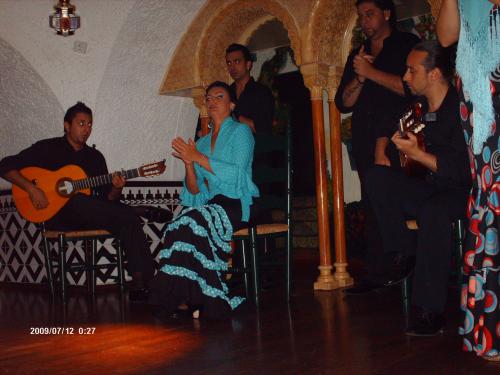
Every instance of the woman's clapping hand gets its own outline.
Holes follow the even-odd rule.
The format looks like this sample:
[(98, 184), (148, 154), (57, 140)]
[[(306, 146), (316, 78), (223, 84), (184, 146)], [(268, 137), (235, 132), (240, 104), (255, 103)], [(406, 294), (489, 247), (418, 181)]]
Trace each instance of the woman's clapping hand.
[(186, 143), (182, 138), (178, 137), (172, 140), (172, 146), (173, 150), (172, 155), (180, 159), (187, 164), (191, 164), (196, 161), (200, 158), (200, 152), (196, 148), (195, 142), (190, 138)]

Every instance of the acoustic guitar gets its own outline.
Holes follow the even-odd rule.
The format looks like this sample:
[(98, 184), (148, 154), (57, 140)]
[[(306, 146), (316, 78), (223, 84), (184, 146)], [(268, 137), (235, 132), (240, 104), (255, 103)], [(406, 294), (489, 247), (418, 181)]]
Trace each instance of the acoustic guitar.
[[(399, 121), (398, 130), (402, 137), (407, 137), (407, 133), (411, 132), (417, 137), (418, 147), (425, 152), (424, 134), (422, 131), (426, 126), (423, 120), (423, 109), (421, 103), (415, 103), (402, 116)], [(421, 164), (400, 151), (399, 154), (401, 166), (408, 176), (417, 177), (422, 177), (426, 175), (427, 169)]]
[[(16, 185), (12, 185), (12, 194), (17, 209), (21, 216), (27, 220), (36, 223), (46, 221), (53, 217), (67, 202), (72, 196), (79, 192), (87, 195), (91, 195), (91, 188), (111, 184), (112, 180), (113, 174), (88, 177), (81, 167), (74, 165), (67, 165), (57, 170), (53, 171), (37, 167), (27, 167), (20, 170), (20, 173), (34, 184), (45, 193), (48, 201), (48, 206), (43, 209), (36, 209), (33, 205), (31, 200), (27, 192)], [(127, 180), (139, 177), (150, 177), (162, 174), (166, 170), (165, 160), (145, 165), (138, 168), (119, 172)]]

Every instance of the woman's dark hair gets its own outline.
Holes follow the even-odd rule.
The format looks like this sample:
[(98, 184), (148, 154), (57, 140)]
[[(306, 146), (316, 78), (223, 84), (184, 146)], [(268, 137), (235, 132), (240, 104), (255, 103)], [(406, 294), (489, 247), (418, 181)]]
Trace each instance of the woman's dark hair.
[(92, 110), (88, 107), (82, 102), (78, 101), (78, 102), (67, 110), (64, 117), (64, 122), (71, 124), (71, 123), (78, 113), (82, 113), (87, 114), (92, 117)]
[(236, 99), (235, 94), (227, 83), (220, 81), (214, 81), (208, 86), (206, 90), (206, 94), (213, 88), (218, 87), (224, 89), (227, 93), (229, 97), (231, 102), (236, 103)]
[(384, 11), (385, 10), (389, 10), (390, 14), (389, 23), (392, 29), (396, 29), (397, 19), (395, 8), (395, 4), (394, 6), (393, 0), (357, 0), (355, 4), (356, 8), (357, 7), (362, 4), (367, 3), (372, 3), (380, 9)]
[(248, 48), (245, 46), (240, 44), (234, 43), (230, 45), (229, 45), (226, 50), (226, 55), (232, 52), (239, 51), (241, 51), (246, 62), (247, 61), (252, 61), (252, 57), (250, 52)]
[(435, 68), (439, 69), (444, 79), (449, 81), (454, 77), (455, 71), (454, 63), (456, 50), (456, 44), (446, 47), (441, 46), (438, 41), (431, 40), (418, 43), (413, 48), (414, 51), (426, 52), (428, 54), (422, 63), (427, 72), (428, 72)]

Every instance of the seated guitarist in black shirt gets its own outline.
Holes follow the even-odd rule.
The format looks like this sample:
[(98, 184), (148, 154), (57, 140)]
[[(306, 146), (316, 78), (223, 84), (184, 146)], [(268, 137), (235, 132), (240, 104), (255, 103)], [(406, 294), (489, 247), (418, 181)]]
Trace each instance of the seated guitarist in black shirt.
[[(132, 278), (133, 285), (129, 296), (131, 300), (145, 300), (147, 296), (146, 282), (154, 275), (154, 262), (140, 220), (132, 208), (118, 202), (125, 180), (120, 174), (113, 174), (112, 185), (94, 189), (92, 195), (76, 194), (72, 196), (57, 214), (46, 223), (47, 228), (63, 230), (88, 229), (106, 229), (118, 237), (122, 242), (128, 261), (128, 271)], [(88, 176), (96, 176), (108, 174), (105, 158), (100, 152), (86, 144), (92, 130), (92, 111), (84, 104), (79, 102), (67, 110), (64, 119), (65, 136), (39, 141), (16, 155), (6, 157), (0, 161), (0, 176), (27, 192), (34, 208), (38, 210), (45, 209), (49, 203), (45, 193), (30, 180), (24, 177), (19, 171), (26, 167), (38, 167), (53, 171), (70, 164), (76, 165), (82, 168)]]
[[(471, 180), (467, 150), (459, 119), (459, 101), (457, 93), (449, 82), (453, 72), (449, 50), (432, 41), (417, 44), (407, 57), (407, 70), (403, 78), (414, 95), (422, 96), (429, 113), (424, 116), (423, 127), (425, 150), (419, 147), (416, 136), (410, 132), (394, 132), (396, 125), (391, 126), (392, 141), (398, 150), (426, 168), (426, 175), (422, 178), (409, 177), (404, 171), (388, 167), (386, 162), (373, 168), (367, 175), (367, 190), (381, 230), (385, 251), (416, 256), (412, 297), (412, 304), (419, 311), (406, 333), (413, 336), (435, 335), (441, 332), (444, 325), (443, 312), (445, 306), (452, 248), (451, 223), (457, 218), (465, 216), (467, 198)], [(407, 219), (417, 219), (418, 228), (416, 245), (414, 235), (406, 226)]]

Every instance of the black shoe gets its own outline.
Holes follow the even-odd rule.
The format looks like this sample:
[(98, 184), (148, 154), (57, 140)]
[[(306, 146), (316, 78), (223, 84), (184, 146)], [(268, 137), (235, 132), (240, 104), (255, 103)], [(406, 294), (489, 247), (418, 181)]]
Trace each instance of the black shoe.
[(139, 303), (146, 302), (148, 299), (149, 293), (149, 289), (147, 288), (136, 288), (138, 289), (133, 289), (129, 291), (129, 301), (131, 302), (135, 302)]
[(443, 315), (429, 312), (423, 312), (413, 325), (407, 328), (405, 334), (411, 336), (435, 336), (443, 333), (443, 330), (445, 321)]
[(380, 283), (370, 281), (366, 280), (361, 281), (350, 288), (345, 290), (345, 293), (351, 295), (365, 294), (375, 290), (378, 289), (382, 288), (384, 285)]

